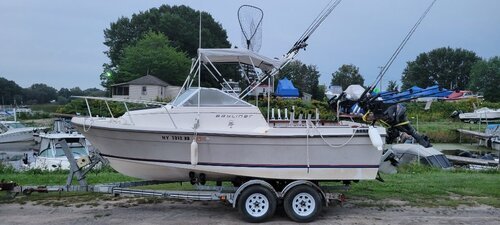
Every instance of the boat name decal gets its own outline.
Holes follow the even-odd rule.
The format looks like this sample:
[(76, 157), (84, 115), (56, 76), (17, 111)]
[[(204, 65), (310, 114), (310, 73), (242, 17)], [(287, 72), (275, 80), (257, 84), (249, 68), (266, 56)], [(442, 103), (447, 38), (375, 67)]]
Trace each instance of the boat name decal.
[(250, 118), (254, 115), (244, 114), (218, 114), (214, 117), (219, 118), (242, 118), (247, 119), (245, 118)]

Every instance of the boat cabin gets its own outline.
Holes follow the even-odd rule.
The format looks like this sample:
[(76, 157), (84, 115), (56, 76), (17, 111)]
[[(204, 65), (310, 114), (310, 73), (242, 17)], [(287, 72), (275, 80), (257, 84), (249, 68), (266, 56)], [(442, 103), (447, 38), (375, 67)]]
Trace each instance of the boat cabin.
[(61, 145), (59, 144), (59, 140), (63, 139), (67, 142), (68, 146), (71, 150), (71, 151), (75, 158), (88, 155), (89, 153), (86, 147), (86, 142), (84, 137), (71, 137), (61, 138), (56, 136), (54, 137), (50, 137), (50, 133), (49, 135), (42, 135), (41, 138), (40, 151), (39, 149), (38, 157), (53, 158), (66, 157), (63, 150)]

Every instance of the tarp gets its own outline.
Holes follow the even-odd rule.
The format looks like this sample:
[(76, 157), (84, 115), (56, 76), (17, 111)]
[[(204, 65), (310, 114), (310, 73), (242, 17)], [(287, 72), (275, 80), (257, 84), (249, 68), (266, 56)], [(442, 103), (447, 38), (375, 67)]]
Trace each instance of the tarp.
[(283, 79), (278, 81), (277, 89), (276, 90), (275, 95), (281, 97), (299, 97), (299, 92), (297, 88), (295, 88), (292, 82), (286, 78)]
[(355, 84), (353, 85), (349, 85), (344, 92), (346, 95), (347, 99), (352, 100), (354, 101), (359, 99), (364, 92), (366, 90), (360, 85)]
[(399, 93), (385, 93), (380, 95), (383, 99), (385, 103), (393, 103), (405, 101), (424, 97), (430, 97), (443, 98), (447, 96), (452, 92), (446, 89), (442, 88), (441, 88), (437, 85), (433, 85), (435, 86), (431, 86), (424, 89), (420, 88), (421, 87), (414, 86), (407, 90), (403, 91)]
[(220, 49), (198, 49), (202, 62), (221, 63), (241, 63), (249, 65), (253, 65), (258, 68), (266, 72), (270, 72), (274, 68), (279, 68), (283, 62), (279, 60), (269, 58), (261, 55), (252, 51), (245, 49), (240, 49), (222, 48)]

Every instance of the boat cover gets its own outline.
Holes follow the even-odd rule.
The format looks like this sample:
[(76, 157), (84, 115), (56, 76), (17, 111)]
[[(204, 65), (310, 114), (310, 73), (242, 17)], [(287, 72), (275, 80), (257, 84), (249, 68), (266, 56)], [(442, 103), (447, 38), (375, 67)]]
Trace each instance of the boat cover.
[(285, 77), (281, 80), (279, 80), (275, 94), (276, 96), (285, 97), (299, 97), (299, 93), (298, 89), (294, 87), (293, 83)]
[(420, 88), (421, 87), (414, 86), (407, 90), (398, 93), (392, 92), (393, 93), (390, 92), (384, 93), (380, 95), (386, 103), (394, 103), (424, 97), (430, 97), (443, 98), (447, 96), (452, 92), (444, 88), (439, 87), (438, 85), (433, 85), (435, 86), (431, 86), (424, 89)]
[(249, 50), (245, 49), (238, 49), (222, 48), (220, 49), (197, 49), (200, 56), (202, 62), (223, 63), (241, 63), (249, 65), (253, 65), (258, 68), (259, 68), (265, 72), (270, 72), (274, 68), (279, 68), (283, 62), (279, 60), (275, 59), (271, 59)]

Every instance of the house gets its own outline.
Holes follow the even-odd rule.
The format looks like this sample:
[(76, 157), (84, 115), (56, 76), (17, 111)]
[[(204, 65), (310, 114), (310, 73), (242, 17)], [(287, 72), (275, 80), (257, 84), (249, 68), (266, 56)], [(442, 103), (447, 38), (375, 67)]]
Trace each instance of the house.
[(112, 98), (128, 99), (145, 100), (150, 100), (152, 101), (162, 99), (171, 99), (175, 98), (177, 94), (181, 87), (171, 85), (160, 79), (151, 75), (147, 75), (128, 82), (112, 85), (111, 88)]
[(267, 85), (268, 84), (260, 84), (259, 86), (255, 87), (255, 88), (251, 93), (250, 91), (249, 96), (267, 96), (270, 91), (270, 94), (273, 94), (274, 92), (272, 87)]
[(312, 94), (311, 94), (304, 92), (303, 91), (303, 95), (302, 99), (303, 101), (310, 102), (312, 99)]

